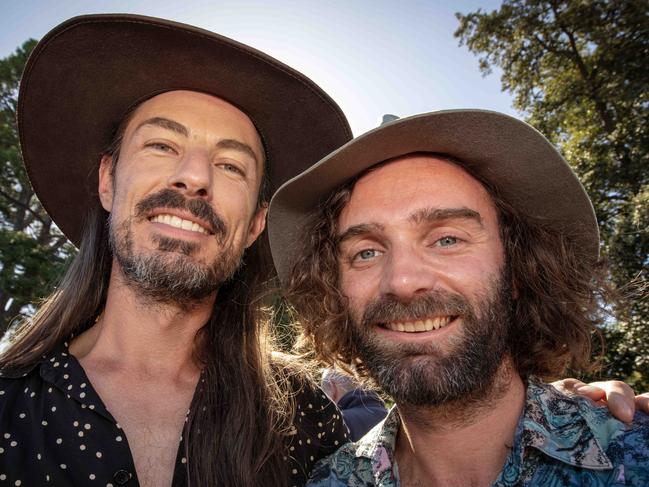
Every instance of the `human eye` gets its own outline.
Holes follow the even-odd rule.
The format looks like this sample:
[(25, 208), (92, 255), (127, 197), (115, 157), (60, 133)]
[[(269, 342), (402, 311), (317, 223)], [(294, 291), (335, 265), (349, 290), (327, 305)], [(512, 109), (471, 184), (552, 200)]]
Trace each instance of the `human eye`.
[(168, 153), (172, 154), (176, 152), (174, 148), (170, 145), (166, 143), (157, 141), (153, 141), (146, 144), (146, 147), (151, 149), (157, 152)]
[(362, 263), (371, 261), (380, 255), (379, 251), (375, 249), (367, 248), (369, 249), (364, 249), (354, 254), (352, 258), (352, 262)]
[(245, 173), (244, 171), (240, 166), (233, 162), (227, 161), (222, 161), (218, 163), (218, 167), (227, 172), (230, 172), (245, 177)]
[(459, 243), (460, 239), (457, 237), (451, 235), (447, 235), (442, 237), (435, 241), (435, 245), (439, 247), (450, 247), (455, 245)]

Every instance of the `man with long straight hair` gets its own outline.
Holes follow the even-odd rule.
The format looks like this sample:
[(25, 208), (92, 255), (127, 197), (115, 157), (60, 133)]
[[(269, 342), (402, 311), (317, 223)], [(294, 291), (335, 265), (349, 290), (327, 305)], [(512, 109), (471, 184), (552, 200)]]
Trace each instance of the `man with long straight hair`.
[(423, 114), (392, 122), (353, 140), (280, 188), (271, 201), (269, 235), (276, 268), (299, 315), (304, 338), (322, 362), (343, 367), (351, 363), (359, 374), (390, 394), (396, 405), (386, 419), (355, 444), (347, 444), (316, 467), (308, 486), (506, 486), (649, 485), (649, 416), (639, 412), (628, 426), (586, 400), (563, 394), (542, 381), (572, 370), (590, 370), (591, 338), (606, 321), (609, 291), (599, 253), (598, 226), (590, 200), (568, 164), (546, 139), (529, 125), (499, 113), (476, 110), (452, 110)]
[(79, 248), (79, 254), (57, 288), (40, 306), (35, 316), (18, 325), (9, 348), (1, 355), (0, 404), (0, 481), (23, 486), (49, 485), (242, 486), (303, 484), (315, 460), (343, 444), (347, 435), (336, 407), (285, 364), (273, 360), (255, 292), (271, 272), (263, 234), (269, 192), (351, 138), (350, 128), (337, 105), (308, 78), (260, 52), (210, 32), (161, 19), (113, 14), (77, 17), (57, 27), (37, 45), (25, 68), (19, 96), (18, 121), (24, 158), (33, 188), (54, 221)]

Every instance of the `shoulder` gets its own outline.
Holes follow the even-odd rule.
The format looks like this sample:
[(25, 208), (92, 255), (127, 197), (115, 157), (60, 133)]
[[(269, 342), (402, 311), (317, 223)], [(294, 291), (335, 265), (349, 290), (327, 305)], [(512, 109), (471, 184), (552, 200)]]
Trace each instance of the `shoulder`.
[(642, 412), (636, 412), (633, 421), (628, 424), (620, 421), (613, 416), (608, 408), (594, 404), (586, 398), (578, 397), (574, 399), (585, 422), (595, 438), (606, 451), (609, 456), (622, 459), (618, 452), (622, 450), (632, 450), (645, 456), (645, 461), (649, 461), (649, 416)]
[(25, 396), (35, 395), (33, 386), (40, 385), (39, 366), (36, 364), (31, 366), (18, 369), (16, 368), (6, 368), (0, 369), (0, 412), (19, 401), (23, 400)]
[(316, 462), (322, 458), (332, 453), (349, 441), (347, 428), (344, 423), (340, 411), (314, 382), (299, 361), (289, 360), (284, 357), (277, 357), (274, 353), (273, 360), (273, 367), (278, 378), (283, 383), (282, 388), (289, 395), (290, 425), (286, 438), (287, 458), (292, 480), (292, 484), (303, 485)]
[(609, 434), (610, 438), (607, 450), (607, 454), (613, 463), (617, 465), (623, 465), (626, 485), (641, 486), (649, 485), (649, 415), (637, 411), (631, 424), (624, 424), (619, 430)]
[(348, 441), (348, 431), (343, 421), (341, 413), (336, 406), (324, 393), (318, 386), (308, 381), (304, 381), (296, 391), (294, 401), (295, 410), (294, 414), (295, 438), (293, 443), (297, 443), (296, 447), (303, 447), (307, 445), (313, 445), (308, 449), (312, 450), (314, 445), (318, 450), (318, 459), (336, 450)]
[(554, 458), (561, 460), (566, 468), (578, 468), (582, 475), (588, 477), (613, 477), (626, 480), (623, 485), (640, 486), (649, 485), (649, 416), (641, 412), (637, 412), (632, 423), (626, 424), (613, 417), (608, 409), (580, 396), (567, 396), (550, 386), (536, 381), (528, 391), (533, 391), (533, 401), (528, 400), (528, 413), (534, 424), (529, 430), (537, 436), (530, 435), (531, 440), (537, 448)]
[(312, 487), (339, 487), (343, 486), (360, 487), (367, 487), (375, 485), (390, 487), (398, 485), (394, 464), (393, 452), (400, 423), (397, 411), (393, 409), (384, 420), (371, 429), (368, 433), (355, 443), (348, 443), (331, 455), (318, 462), (312, 473), (307, 486)]
[(279, 381), (283, 383), (282, 389), (286, 390), (290, 397), (290, 402), (294, 412), (293, 423), (297, 430), (297, 434), (304, 434), (320, 439), (333, 438), (336, 448), (346, 441), (339, 443), (335, 441), (347, 436), (341, 413), (335, 404), (329, 399), (312, 378), (312, 374), (298, 358), (287, 354), (272, 353), (272, 365)]
[(367, 459), (356, 454), (360, 443), (348, 443), (332, 454), (318, 462), (312, 472), (306, 487), (331, 487), (365, 485), (372, 485), (367, 483), (373, 478), (371, 462)]
[(624, 485), (633, 486), (649, 486), (649, 416), (641, 412), (636, 413), (633, 421), (629, 424), (621, 422), (612, 416), (608, 408), (594, 405), (587, 400), (579, 398), (578, 402), (582, 413), (596, 442), (603, 448), (605, 454), (618, 477), (624, 477)]

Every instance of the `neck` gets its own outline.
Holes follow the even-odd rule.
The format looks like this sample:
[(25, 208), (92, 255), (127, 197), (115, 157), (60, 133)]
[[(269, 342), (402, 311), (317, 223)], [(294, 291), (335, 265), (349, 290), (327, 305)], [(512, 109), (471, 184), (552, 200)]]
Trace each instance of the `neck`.
[(217, 293), (189, 306), (185, 304), (163, 303), (143, 299), (126, 283), (118, 265), (114, 263), (109, 284), (105, 309), (94, 326), (74, 339), (70, 347), (71, 353), (83, 362), (100, 362), (111, 369), (134, 370), (154, 374), (168, 374), (172, 377), (190, 370), (194, 375), (198, 367), (194, 358), (194, 346), (196, 334), (209, 320)]
[(501, 365), (489, 395), (481, 398), (479, 403), (470, 398), (433, 407), (415, 407), (407, 405), (398, 405), (402, 423), (397, 440), (395, 455), (399, 468), (402, 485), (434, 485), (439, 486), (456, 485), (489, 486), (496, 480), (512, 447), (516, 429), (525, 400), (525, 385), (514, 369), (510, 360), (506, 359)]

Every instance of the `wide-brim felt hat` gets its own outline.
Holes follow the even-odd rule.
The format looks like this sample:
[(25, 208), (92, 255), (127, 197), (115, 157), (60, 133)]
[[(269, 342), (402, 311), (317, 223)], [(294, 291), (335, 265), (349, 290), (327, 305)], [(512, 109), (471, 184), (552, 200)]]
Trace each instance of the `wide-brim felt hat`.
[(597, 260), (599, 253), (599, 231), (592, 203), (580, 182), (563, 157), (543, 135), (530, 125), (513, 117), (492, 111), (465, 109), (431, 112), (389, 122), (350, 141), (283, 185), (272, 198), (268, 218), (269, 237), (274, 264), (282, 283), (286, 284), (305, 235), (309, 214), (314, 210), (336, 189), (378, 163), (411, 153), (436, 153), (453, 157), (466, 166), (468, 171), (495, 188), (499, 196), (525, 215), (536, 218), (570, 236), (586, 258)]
[(23, 157), (33, 189), (50, 216), (68, 238), (78, 246), (84, 217), (89, 207), (97, 204), (97, 168), (102, 152), (109, 144), (118, 124), (131, 107), (157, 94), (174, 90), (192, 90), (217, 96), (236, 106), (250, 118), (261, 136), (270, 168), (270, 185), (273, 190), (352, 138), (351, 131), (344, 115), (335, 102), (309, 78), (258, 50), (206, 30), (168, 20), (128, 14), (101, 14), (75, 17), (54, 28), (37, 45), (29, 58), (22, 77), (18, 105), (18, 124)]

